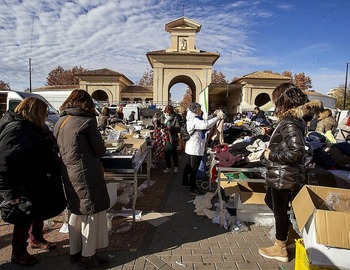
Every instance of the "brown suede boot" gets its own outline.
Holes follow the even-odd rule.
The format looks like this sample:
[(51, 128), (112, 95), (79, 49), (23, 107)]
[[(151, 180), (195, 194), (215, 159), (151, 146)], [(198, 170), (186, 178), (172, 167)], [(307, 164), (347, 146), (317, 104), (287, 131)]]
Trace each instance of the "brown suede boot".
[(286, 247), (286, 241), (281, 241), (276, 239), (276, 240), (273, 246), (265, 248), (259, 248), (259, 253), (264, 257), (270, 259), (274, 259), (283, 262), (288, 262), (288, 255)]

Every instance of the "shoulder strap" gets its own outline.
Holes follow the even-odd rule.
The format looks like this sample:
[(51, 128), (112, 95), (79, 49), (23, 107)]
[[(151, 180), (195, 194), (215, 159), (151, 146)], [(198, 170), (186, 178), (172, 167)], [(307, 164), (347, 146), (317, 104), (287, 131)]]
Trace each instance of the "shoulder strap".
[(68, 116), (61, 124), (59, 128), (62, 129), (67, 122), (72, 116), (73, 115), (68, 115)]

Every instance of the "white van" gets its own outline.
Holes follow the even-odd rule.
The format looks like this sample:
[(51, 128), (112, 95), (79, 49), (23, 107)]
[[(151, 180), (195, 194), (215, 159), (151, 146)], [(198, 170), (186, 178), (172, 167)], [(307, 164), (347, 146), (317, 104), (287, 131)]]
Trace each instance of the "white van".
[(2, 117), (7, 110), (11, 110), (13, 111), (19, 103), (27, 97), (35, 97), (40, 99), (44, 101), (48, 106), (48, 115), (46, 120), (46, 124), (52, 132), (56, 122), (58, 121), (59, 117), (59, 115), (57, 111), (46, 99), (39, 95), (31, 93), (25, 92), (16, 91), (8, 90), (0, 90), (0, 117)]
[(72, 92), (72, 90), (63, 90), (58, 91), (44, 90), (42, 91), (36, 90), (35, 93), (36, 94), (43, 96), (58, 112), (60, 107)]

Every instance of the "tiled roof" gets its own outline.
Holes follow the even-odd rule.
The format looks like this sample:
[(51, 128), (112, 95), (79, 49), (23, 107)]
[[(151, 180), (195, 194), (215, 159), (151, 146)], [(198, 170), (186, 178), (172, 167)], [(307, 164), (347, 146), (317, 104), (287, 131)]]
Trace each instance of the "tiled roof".
[(242, 78), (255, 78), (259, 79), (263, 78), (270, 79), (289, 79), (290, 77), (282, 75), (265, 72), (257, 71), (243, 76)]
[(122, 93), (153, 93), (153, 86), (143, 86), (133, 85), (131, 86), (127, 86), (123, 88)]
[(120, 73), (106, 68), (102, 68), (104, 69), (91, 70), (85, 71), (76, 75), (80, 76), (95, 76), (99, 75), (108, 76), (119, 76), (124, 75)]

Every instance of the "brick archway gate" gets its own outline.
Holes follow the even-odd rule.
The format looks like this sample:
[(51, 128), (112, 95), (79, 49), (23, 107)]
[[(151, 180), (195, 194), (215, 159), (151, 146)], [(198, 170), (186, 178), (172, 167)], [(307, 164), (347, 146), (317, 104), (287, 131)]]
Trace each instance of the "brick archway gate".
[(185, 17), (180, 18), (170, 22), (165, 25), (165, 30), (171, 34), (171, 45), (169, 49), (149, 52), (146, 55), (150, 64), (154, 71), (153, 84), (153, 102), (156, 104), (164, 105), (169, 103), (169, 91), (174, 84), (182, 82), (186, 84), (191, 88), (193, 95), (193, 100), (198, 102), (198, 95), (203, 89), (211, 83), (212, 67), (220, 55), (216, 53), (198, 50), (195, 45), (195, 34), (200, 31), (201, 26), (200, 24)]

